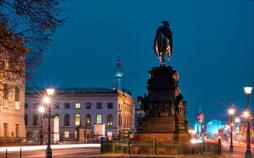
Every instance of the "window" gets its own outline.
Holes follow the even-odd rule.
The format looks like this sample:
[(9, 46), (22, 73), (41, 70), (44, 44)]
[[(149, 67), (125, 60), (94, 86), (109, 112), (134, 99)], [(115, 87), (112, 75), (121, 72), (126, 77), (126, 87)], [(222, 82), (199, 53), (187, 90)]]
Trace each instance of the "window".
[(85, 122), (86, 126), (91, 126), (91, 115), (89, 114), (87, 114), (85, 118)]
[(81, 106), (80, 103), (76, 103), (75, 106), (76, 109), (80, 109)]
[(64, 108), (66, 109), (70, 109), (70, 103), (64, 103)]
[(4, 58), (5, 66), (4, 64), (4, 69), (7, 70), (10, 68), (10, 64), (9, 60), (5, 59)]
[(78, 134), (76, 130), (74, 133), (75, 140), (76, 139), (78, 138)]
[(107, 124), (108, 126), (112, 126), (113, 124), (113, 118), (112, 114), (108, 114), (107, 119)]
[(19, 88), (17, 87), (15, 87), (15, 101), (18, 102), (19, 102), (19, 94), (20, 96)]
[(8, 123), (4, 123), (4, 137), (8, 137)]
[(91, 103), (86, 103), (86, 109), (91, 109)]
[(108, 103), (107, 106), (108, 109), (113, 109), (113, 103)]
[(36, 126), (38, 125), (38, 115), (33, 115), (33, 125)]
[(15, 110), (20, 110), (20, 102), (15, 101), (14, 106)]
[(34, 103), (33, 106), (34, 109), (38, 109), (39, 104), (38, 103)]
[(122, 118), (121, 114), (119, 114), (118, 119), (119, 119), (118, 122), (119, 127), (123, 126), (122, 125)]
[(19, 110), (20, 108), (19, 96), (20, 96), (19, 88), (17, 87), (15, 87), (15, 105), (14, 106), (15, 110)]
[(25, 118), (24, 119), (26, 127), (28, 124), (28, 118), (27, 114), (25, 114)]
[(65, 131), (64, 134), (64, 138), (69, 138), (69, 131)]
[(15, 127), (16, 137), (19, 137), (19, 124), (15, 124)]
[(96, 123), (99, 123), (97, 124), (102, 123), (102, 116), (103, 115), (99, 114), (97, 115), (96, 116)]
[(80, 120), (81, 122), (80, 116), (81, 115), (77, 114), (75, 116), (75, 125), (80, 125)]
[(111, 132), (107, 132), (107, 136), (110, 137), (114, 136), (113, 135), (113, 133)]
[(54, 109), (60, 109), (60, 103), (56, 103), (54, 106)]
[(69, 126), (70, 124), (70, 118), (69, 114), (65, 114), (64, 119), (64, 126)]
[(8, 108), (8, 93), (9, 93), (7, 84), (4, 84), (3, 87), (3, 106), (4, 108)]
[(28, 109), (28, 105), (29, 107), (28, 103), (25, 103), (25, 109)]
[(102, 109), (102, 103), (96, 103), (96, 108), (98, 109)]

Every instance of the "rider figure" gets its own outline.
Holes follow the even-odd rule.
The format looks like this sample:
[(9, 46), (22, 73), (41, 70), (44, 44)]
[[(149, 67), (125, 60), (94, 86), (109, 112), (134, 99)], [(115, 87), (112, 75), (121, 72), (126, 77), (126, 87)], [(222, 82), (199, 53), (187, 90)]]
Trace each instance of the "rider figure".
[(168, 58), (171, 53), (173, 54), (173, 42), (172, 37), (173, 33), (170, 28), (169, 26), (169, 22), (167, 21), (162, 21), (163, 25), (164, 26), (161, 26), (157, 29), (156, 34), (154, 41), (154, 49), (155, 53), (161, 57), (162, 57), (160, 53), (162, 53), (157, 51), (159, 50), (156, 50), (156, 42), (159, 37), (161, 34), (167, 38), (168, 38), (169, 42), (170, 50), (170, 52), (168, 52)]
[(154, 41), (154, 45), (156, 43), (156, 39), (158, 38), (161, 33), (169, 39), (170, 51), (172, 54), (173, 46), (173, 42), (172, 37), (173, 33), (170, 28), (169, 26), (169, 22), (167, 21), (162, 21), (163, 25), (164, 26), (161, 26), (157, 29), (156, 34)]

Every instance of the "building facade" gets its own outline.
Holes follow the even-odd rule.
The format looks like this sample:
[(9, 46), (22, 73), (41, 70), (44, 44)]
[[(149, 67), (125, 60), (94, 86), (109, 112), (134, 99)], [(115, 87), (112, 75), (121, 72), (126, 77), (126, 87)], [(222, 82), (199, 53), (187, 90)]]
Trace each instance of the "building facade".
[(0, 36), (1, 40), (0, 45), (0, 144), (5, 144), (20, 143), (25, 137), (24, 113), (25, 81), (24, 75), (25, 73), (25, 55), (27, 54), (28, 50), (23, 44), (22, 38), (13, 35), (11, 31), (10, 31), (2, 24), (0, 24)]
[[(56, 90), (51, 107), (52, 114), (51, 129), (52, 138), (55, 141), (70, 141), (72, 140), (84, 142), (96, 140), (101, 136), (117, 137), (119, 133), (128, 131), (134, 129), (134, 116), (135, 104), (133, 98), (127, 93), (115, 89), (99, 88), (68, 88)], [(48, 106), (43, 117), (38, 111), (39, 106), (47, 106), (42, 104), (42, 91), (30, 90), (26, 91), (25, 118), (27, 139), (35, 140), (40, 138), (41, 122), (43, 125), (43, 134), (45, 138), (47, 128), (47, 119), (46, 115)]]

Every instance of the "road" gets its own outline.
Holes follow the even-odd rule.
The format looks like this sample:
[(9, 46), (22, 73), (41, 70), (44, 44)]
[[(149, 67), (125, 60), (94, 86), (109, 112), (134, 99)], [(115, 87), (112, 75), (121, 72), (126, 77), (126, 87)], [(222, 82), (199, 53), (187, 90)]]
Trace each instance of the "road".
[[(61, 148), (54, 147), (53, 150), (53, 158), (108, 158), (113, 156), (111, 155), (101, 155), (100, 151), (100, 147), (81, 147), (63, 148), (65, 149)], [(245, 148), (240, 146), (235, 146), (234, 150), (235, 149), (233, 154), (228, 152), (228, 146), (224, 146), (224, 150), (222, 155), (221, 156), (217, 155), (203, 154), (205, 155), (185, 155), (177, 156), (177, 158), (240, 158), (244, 157)], [(45, 156), (45, 149), (31, 149), (33, 150), (26, 149), (28, 150), (22, 152), (22, 158), (44, 158)], [(126, 155), (114, 155), (115, 158), (122, 158), (126, 157), (139, 158), (154, 157), (151, 155), (152, 156), (142, 155), (134, 155), (130, 156)], [(15, 150), (8, 152), (8, 158), (19, 158), (19, 151)], [(0, 158), (5, 158), (5, 154), (2, 149), (2, 152), (0, 152)], [(166, 158), (172, 158), (175, 156), (157, 156), (155, 157)], [(61, 147), (63, 146), (62, 144)]]

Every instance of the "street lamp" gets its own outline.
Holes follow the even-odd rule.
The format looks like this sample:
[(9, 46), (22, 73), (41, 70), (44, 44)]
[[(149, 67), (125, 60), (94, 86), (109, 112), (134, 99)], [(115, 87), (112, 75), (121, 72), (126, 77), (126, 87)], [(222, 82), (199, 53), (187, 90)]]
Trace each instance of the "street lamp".
[(233, 117), (235, 113), (235, 109), (234, 105), (233, 105), (229, 108), (228, 113), (230, 116), (230, 130), (231, 128), (230, 137), (230, 141), (231, 139), (230, 144), (230, 152), (233, 152)]
[(238, 117), (235, 118), (235, 123), (240, 123), (241, 121), (242, 120)]
[(247, 100), (246, 110), (245, 110), (244, 114), (243, 114), (247, 121), (247, 133), (246, 137), (247, 143), (245, 155), (245, 158), (252, 158), (251, 148), (250, 143), (250, 125), (251, 113), (250, 104), (249, 106), (251, 91), (252, 93), (252, 87), (244, 87), (244, 90)]
[(41, 119), (40, 117), (41, 121), (40, 134), (40, 145), (44, 144), (43, 143), (43, 114), (45, 111), (45, 107), (44, 106), (40, 106), (38, 109), (38, 111), (42, 114), (40, 115)]
[(51, 104), (51, 100), (50, 96), (51, 98), (54, 94), (55, 92), (55, 89), (51, 88), (47, 88), (49, 89), (46, 89), (47, 94), (48, 95), (44, 96), (43, 100), (44, 102), (48, 107), (48, 139), (46, 153), (46, 158), (52, 158), (52, 150), (50, 144), (51, 146), (51, 128), (50, 123), (51, 111), (50, 102)]

